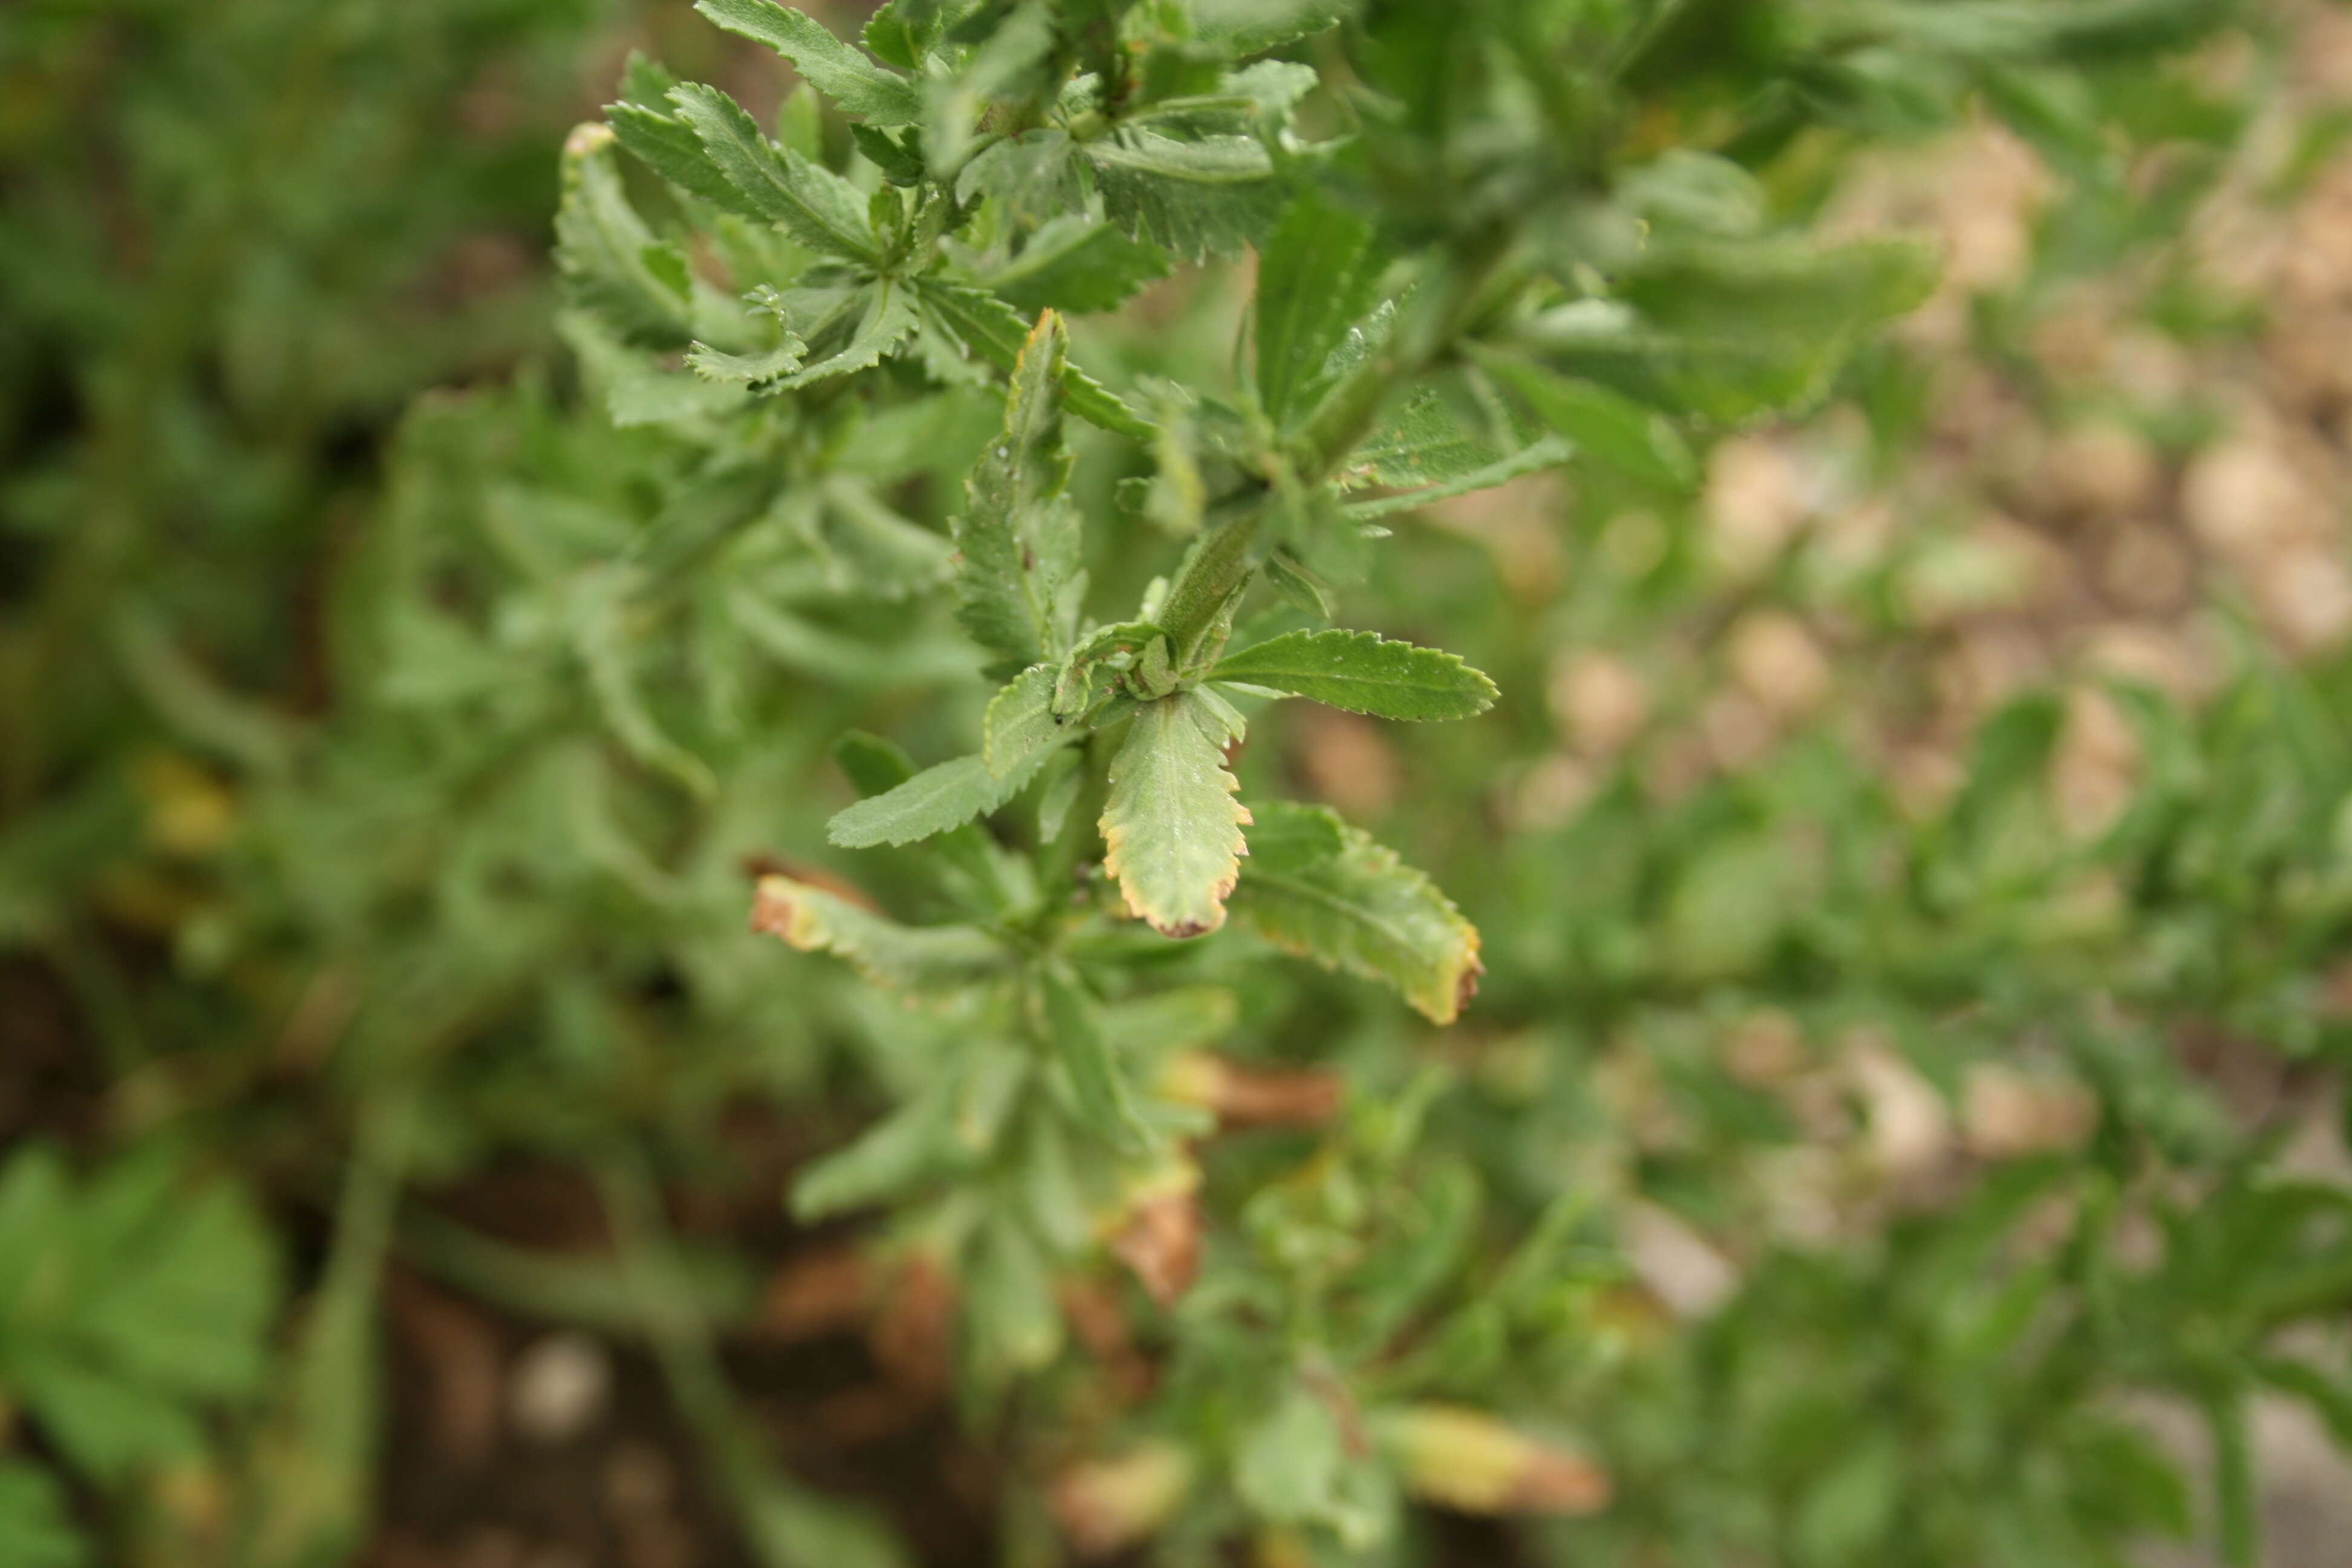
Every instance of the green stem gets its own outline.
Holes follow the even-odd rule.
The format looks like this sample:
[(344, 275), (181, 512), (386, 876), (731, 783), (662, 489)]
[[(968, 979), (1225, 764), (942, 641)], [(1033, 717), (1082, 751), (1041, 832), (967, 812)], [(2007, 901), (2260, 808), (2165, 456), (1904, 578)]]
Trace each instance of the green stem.
[[(1509, 281), (1506, 268), (1515, 237), (1506, 229), (1481, 230), (1460, 243), (1424, 305), (1407, 311), (1393, 331), (1325, 398), (1300, 430), (1284, 458), (1300, 486), (1310, 489), (1326, 482), (1372, 428), (1388, 396), (1440, 362), (1473, 323), (1487, 313)], [(1252, 552), (1264, 519), (1281, 496), (1278, 487), (1260, 494), (1249, 510), (1197, 539), (1171, 585), (1162, 617), (1181, 669), (1200, 646), (1227, 600), (1244, 584), (1253, 568)]]

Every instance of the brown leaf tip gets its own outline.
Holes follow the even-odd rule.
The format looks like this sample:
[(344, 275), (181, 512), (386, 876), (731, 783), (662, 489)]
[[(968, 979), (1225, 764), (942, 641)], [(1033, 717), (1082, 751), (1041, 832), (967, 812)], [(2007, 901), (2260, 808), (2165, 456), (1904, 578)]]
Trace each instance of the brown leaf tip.
[(1146, 1291), (1163, 1308), (1172, 1305), (1192, 1286), (1200, 1267), (1202, 1219), (1194, 1194), (1191, 1189), (1158, 1194), (1142, 1201), (1110, 1246), (1110, 1251), (1131, 1269)]
[(1486, 971), (1484, 963), (1474, 952), (1468, 958), (1456, 982), (1454, 1010), (1456, 1016), (1466, 1008), (1478, 993), (1481, 978)]
[(794, 885), (782, 876), (771, 873), (761, 877), (757, 882), (755, 899), (750, 917), (750, 929), (756, 933), (775, 935), (790, 942), (793, 941), (793, 931), (798, 907), (793, 899)]

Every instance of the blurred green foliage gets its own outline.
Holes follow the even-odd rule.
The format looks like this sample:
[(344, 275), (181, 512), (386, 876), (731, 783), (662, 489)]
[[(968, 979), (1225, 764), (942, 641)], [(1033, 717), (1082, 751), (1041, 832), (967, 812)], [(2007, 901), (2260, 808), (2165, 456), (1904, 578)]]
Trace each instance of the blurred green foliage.
[[(2057, 790), (2081, 696), (2032, 689), (1994, 706), (1924, 803), (1888, 766), (1939, 611), (1999, 588), (1948, 497), (1906, 491), (1963, 359), (2012, 376), (2053, 423), (2085, 410), (2037, 366), (2037, 331), (2081, 288), (2130, 279), (2136, 323), (2181, 343), (2242, 339), (2259, 315), (2210, 289), (2171, 243), (2256, 136), (2287, 45), (2276, 16), (2208, 0), (1486, 0), (894, 2), (870, 21), (706, 0), (709, 20), (564, 1), (93, 5), (34, 2), (0, 16), (0, 943), (17, 1081), (0, 1129), (0, 1561), (305, 1563), (350, 1560), (370, 1537), (383, 1436), (382, 1284), (394, 1258), (509, 1311), (647, 1346), (757, 1561), (902, 1562), (893, 1521), (791, 1478), (724, 1367), (775, 1258), (751, 1237), (674, 1236), (665, 1185), (738, 1192), (766, 1178), (718, 1130), (748, 1105), (826, 1148), (783, 1199), (805, 1225), (852, 1214), (885, 1319), (942, 1298), (958, 1410), (1002, 1464), (998, 1554), (1025, 1563), (1141, 1544), (1168, 1563), (1444, 1561), (1443, 1510), (1502, 1516), (1528, 1561), (2106, 1565), (2147, 1536), (2205, 1531), (2233, 1563), (2260, 1560), (2251, 1404), (2284, 1394), (2352, 1437), (2352, 1196), (2286, 1159), (2289, 1116), (2249, 1114), (2182, 1042), (2312, 1071), (2346, 1046), (2333, 970), (2352, 911), (2352, 730), (2338, 654), (2292, 661), (2244, 623), (2202, 701), (2139, 679), (2098, 686), (2136, 763), (2118, 804), (2086, 829)], [(1885, 333), (1937, 289), (1932, 248), (1841, 225), (1839, 203), (1874, 157), (1995, 123), (2063, 182), (2018, 268), (1939, 344)], [(1811, 419), (1856, 490), (1906, 500), (1888, 545), (1852, 569), (1824, 530), (1728, 567), (1709, 530), (1734, 445)], [(501, 1242), (449, 1218), (445, 1195), (518, 1157), (588, 1173), (613, 1247), (583, 1255)], [(1786, 721), (1731, 763), (1687, 764), (1724, 663)], [(2154, 1399), (2201, 1413), (2211, 1462), (2186, 1471), (2137, 1415)], [(617, 42), (625, 32), (691, 77), (803, 85), (761, 116)], [(2190, 396), (2134, 419), (2180, 448), (2227, 416)], [(1595, 705), (1633, 666), (1667, 696)], [(1799, 633), (1843, 627), (1834, 668)]]

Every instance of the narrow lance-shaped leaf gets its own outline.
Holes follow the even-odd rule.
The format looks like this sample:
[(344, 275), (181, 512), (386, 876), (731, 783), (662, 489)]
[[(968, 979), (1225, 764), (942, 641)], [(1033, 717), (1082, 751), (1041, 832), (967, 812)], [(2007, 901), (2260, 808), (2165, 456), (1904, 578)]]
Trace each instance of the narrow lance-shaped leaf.
[(887, 793), (861, 801), (835, 815), (828, 825), (829, 838), (838, 847), (857, 847), (912, 843), (953, 828), (1004, 805), (1028, 783), (1047, 753), (1042, 752), (1003, 778), (992, 774), (982, 755), (975, 754), (936, 764)]
[(1189, 9), (1197, 37), (1236, 57), (1254, 54), (1333, 26), (1360, 8), (1354, 0), (1192, 0)]
[(760, 878), (751, 921), (753, 931), (775, 935), (801, 952), (833, 953), (844, 959), (871, 982), (895, 990), (920, 993), (953, 988), (1004, 970), (1010, 959), (1006, 950), (986, 933), (967, 926), (907, 927), (825, 890), (778, 873)]
[(581, 577), (566, 604), (573, 647), (588, 676), (590, 685), (611, 731), (638, 761), (663, 773), (698, 796), (707, 798), (716, 792), (717, 781), (705, 762), (670, 737), (654, 716), (637, 685), (631, 637), (625, 614), (635, 574), (626, 568), (605, 568)]
[(783, 225), (795, 237), (813, 247), (849, 260), (872, 264), (880, 256), (867, 223), (863, 197), (845, 181), (795, 152), (769, 142), (749, 113), (724, 93), (706, 86), (690, 83), (672, 91), (680, 117), (693, 130), (721, 174), (747, 200), (759, 217)]
[(1486, 710), (1497, 693), (1491, 679), (1449, 652), (1382, 638), (1373, 632), (1333, 629), (1288, 633), (1229, 656), (1214, 666), (1211, 679), (1264, 687), (1301, 696), (1346, 710), (1394, 720), (1417, 721), (1465, 718)]
[(1215, 930), (1225, 921), (1224, 902), (1239, 876), (1239, 857), (1248, 852), (1240, 828), (1251, 821), (1251, 814), (1234, 798), (1238, 784), (1225, 767), (1224, 747), (1239, 734), (1217, 700), (1199, 691), (1182, 691), (1142, 706), (1109, 770), (1109, 795), (1099, 824), (1107, 844), (1106, 871), (1118, 880), (1129, 910), (1167, 936), (1192, 937)]
[(1066, 964), (1055, 963), (1043, 966), (1036, 973), (1036, 997), (1044, 1024), (1068, 1074), (1079, 1113), (1097, 1134), (1118, 1144), (1140, 1142), (1143, 1131), (1132, 1105), (1126, 1080), (1118, 1066), (1098, 1007)]
[(647, 264), (646, 252), (659, 248), (650, 230), (629, 204), (611, 156), (614, 133), (603, 125), (584, 124), (574, 129), (565, 145), (562, 167), (562, 197), (556, 221), (556, 261), (571, 300), (595, 314), (615, 332), (660, 349), (679, 346), (689, 337), (688, 296)]
[(1369, 223), (1310, 194), (1297, 202), (1263, 249), (1257, 278), (1255, 315), (1255, 377), (1261, 405), (1276, 426), (1286, 427), (1315, 406), (1334, 378), (1326, 369), (1356, 321), (1372, 310), (1382, 265)]
[(612, 132), (623, 147), (676, 186), (725, 211), (757, 221), (766, 221), (764, 213), (727, 180), (692, 128), (675, 116), (636, 102), (609, 104), (604, 111)]
[(1575, 445), (1578, 450), (1593, 461), (1675, 490), (1688, 490), (1697, 483), (1699, 467), (1686, 442), (1664, 416), (1603, 385), (1559, 375), (1528, 360), (1502, 353), (1480, 353), (1479, 361), (1492, 375), (1520, 395), (1536, 416)]
[(1425, 876), (1324, 807), (1277, 802), (1265, 807), (1254, 836), (1249, 868), (1234, 895), (1234, 906), (1244, 921), (1278, 946), (1326, 966), (1393, 984), (1414, 1008), (1437, 1024), (1451, 1024), (1474, 993), (1482, 970), (1479, 932)]
[(916, 83), (874, 64), (820, 22), (797, 10), (765, 0), (697, 0), (697, 9), (722, 28), (765, 45), (790, 60), (803, 79), (846, 110), (882, 126), (917, 123), (922, 117), (922, 94)]
[(975, 639), (1016, 668), (1057, 657), (1066, 650), (1075, 604), (1069, 591), (1078, 565), (1079, 521), (1064, 494), (1072, 462), (1063, 439), (1061, 407), (1065, 337), (1060, 317), (1049, 311), (1042, 315), (1013, 368), (1001, 438), (985, 452), (969, 481), (967, 511), (955, 523), (955, 540), (961, 552), (957, 579), (961, 620)]
[(897, 1196), (949, 1163), (952, 1144), (952, 1117), (956, 1084), (952, 1079), (940, 1078), (893, 1114), (866, 1130), (853, 1142), (815, 1161), (793, 1182), (791, 1199), (793, 1215), (805, 1224)]
[(1555, 436), (1541, 438), (1487, 465), (1462, 472), (1426, 487), (1384, 497), (1345, 502), (1339, 510), (1350, 521), (1366, 522), (1500, 486), (1527, 475), (1567, 463), (1577, 450), (1568, 440)]
[(970, 1306), (970, 1370), (973, 1380), (983, 1387), (1000, 1387), (1014, 1377), (1046, 1366), (1061, 1350), (1065, 1331), (1047, 1260), (1028, 1227), (1011, 1213), (996, 1213), (982, 1224), (963, 1273)]
[[(834, 761), (862, 796), (875, 799), (913, 781), (918, 773), (905, 752), (891, 742), (864, 731), (851, 731), (836, 740), (833, 749)], [(982, 828), (967, 821), (939, 833), (935, 848), (940, 859), (966, 880), (969, 887), (984, 898), (1001, 885), (989, 840)]]

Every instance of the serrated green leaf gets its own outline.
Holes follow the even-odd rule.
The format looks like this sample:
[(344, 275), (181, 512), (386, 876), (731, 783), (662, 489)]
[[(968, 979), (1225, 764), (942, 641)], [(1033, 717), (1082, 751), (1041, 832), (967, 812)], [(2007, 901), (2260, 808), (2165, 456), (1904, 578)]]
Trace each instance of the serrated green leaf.
[(1356, 13), (1359, 0), (1187, 0), (1196, 37), (1234, 57), (1257, 53), (1331, 27)]
[(1227, 656), (1212, 669), (1211, 679), (1234, 681), (1291, 693), (1347, 710), (1395, 720), (1416, 721), (1464, 718), (1486, 710), (1497, 695), (1492, 680), (1448, 652), (1381, 638), (1373, 632), (1333, 629), (1288, 633)]
[(886, 179), (893, 185), (909, 187), (920, 184), (928, 169), (919, 151), (908, 144), (908, 141), (862, 121), (850, 126), (853, 141), (859, 152), (881, 170)]
[(1238, 737), (1202, 692), (1181, 691), (1140, 707), (1109, 772), (1110, 789), (1100, 824), (1107, 847), (1105, 871), (1118, 882), (1129, 911), (1165, 935), (1191, 938), (1221, 927), (1245, 848), (1242, 829), (1252, 815), (1233, 797), (1239, 785), (1225, 766), (1224, 748)]
[[(895, 742), (863, 731), (852, 731), (838, 738), (833, 749), (834, 760), (863, 798), (879, 797), (910, 782), (918, 775), (911, 760)], [(944, 862), (965, 879), (967, 888), (983, 900), (1001, 884), (992, 844), (979, 826), (967, 822), (938, 834), (933, 849)]]
[(925, 56), (939, 44), (948, 20), (949, 0), (888, 0), (866, 22), (861, 35), (867, 48), (879, 58), (908, 70), (920, 70)]
[(1074, 142), (1066, 131), (1049, 126), (997, 140), (968, 160), (954, 182), (958, 200), (966, 203), (992, 200), (1003, 223), (1013, 231), (1031, 229), (1056, 221), (1083, 223), (1087, 194)]
[(863, 801), (835, 815), (827, 826), (830, 841), (845, 848), (914, 843), (961, 825), (1006, 804), (1034, 777), (1034, 765), (1001, 780), (990, 773), (983, 756), (975, 754), (932, 766), (885, 795)]
[(954, 525), (955, 542), (961, 552), (957, 573), (959, 618), (976, 641), (1015, 668), (1057, 658), (1066, 650), (1075, 625), (1080, 540), (1079, 516), (1064, 493), (1072, 463), (1063, 438), (1062, 416), (1066, 336), (1059, 317), (1045, 313), (1014, 363), (1008, 388), (1004, 423), (998, 441), (983, 454), (968, 484), (968, 505)]
[(917, 771), (906, 751), (892, 741), (863, 731), (849, 731), (838, 738), (832, 748), (835, 761), (861, 796), (877, 796), (912, 779)]
[(682, 347), (691, 334), (689, 300), (646, 261), (657, 241), (627, 200), (610, 154), (614, 134), (603, 125), (583, 124), (573, 131), (563, 150), (562, 202), (556, 220), (556, 262), (569, 299), (626, 339), (657, 348)]
[(1267, 582), (1285, 601), (1302, 612), (1327, 622), (1333, 617), (1332, 587), (1287, 551), (1279, 549), (1270, 552), (1264, 564)]
[(739, 354), (725, 353), (700, 342), (692, 345), (688, 355), (688, 364), (695, 374), (707, 380), (766, 389), (772, 387), (801, 367), (807, 346), (799, 337), (787, 333), (776, 347), (758, 354)]
[[(992, 293), (927, 278), (915, 280), (924, 305), (949, 336), (965, 350), (1008, 372), (1014, 368), (1032, 326), (1018, 310)], [(1066, 367), (1063, 396), (1068, 411), (1107, 430), (1139, 440), (1150, 440), (1153, 428), (1126, 404), (1076, 364)]]
[(1391, 419), (1366, 439), (1349, 458), (1342, 482), (1352, 484), (1366, 481), (1398, 487), (1423, 487), (1451, 483), (1487, 472), (1511, 460), (1513, 448), (1499, 443), (1491, 433), (1474, 428), (1440, 387), (1426, 386), (1411, 393)]
[(1056, 41), (1055, 16), (1041, 0), (1021, 0), (1008, 8), (996, 10), (990, 29), (951, 74), (932, 76), (928, 81), (923, 132), (925, 153), (934, 174), (944, 179), (958, 174), (971, 151), (977, 129), (993, 100), (1009, 93), (1050, 57)]
[(691, 127), (671, 114), (637, 103), (624, 102), (608, 105), (604, 110), (608, 124), (622, 146), (674, 185), (723, 210), (757, 220), (762, 214), (720, 174)]
[(81, 1568), (91, 1560), (87, 1542), (74, 1525), (64, 1490), (46, 1470), (31, 1461), (10, 1458), (0, 1460), (0, 1561), (16, 1568)]
[(1262, 250), (1257, 276), (1255, 311), (1255, 380), (1262, 409), (1277, 428), (1288, 429), (1313, 409), (1338, 377), (1328, 367), (1352, 326), (1378, 304), (1377, 288), (1386, 260), (1373, 248), (1371, 226), (1311, 192), (1297, 199)]
[(828, 891), (773, 872), (759, 879), (752, 929), (775, 936), (802, 952), (832, 953), (848, 963), (870, 982), (901, 993), (924, 994), (956, 988), (1004, 971), (1012, 960), (1005, 948), (988, 934), (969, 926), (908, 927)]
[(1664, 416), (1602, 385), (1562, 376), (1523, 358), (1496, 353), (1481, 353), (1477, 360), (1498, 381), (1519, 395), (1538, 420), (1572, 443), (1579, 454), (1637, 479), (1684, 493), (1696, 487), (1699, 466), (1687, 443)]
[(992, 775), (1002, 779), (1040, 759), (1044, 754), (1077, 737), (1085, 726), (1055, 712), (1054, 700), (1060, 669), (1056, 664), (1042, 663), (1026, 669), (1001, 689), (985, 711), (983, 754)]
[(1067, 214), (1052, 220), (1030, 237), (1016, 258), (988, 275), (988, 287), (1023, 310), (1055, 309), (1076, 314), (1114, 310), (1141, 289), (1171, 274), (1172, 259), (1156, 246), (1131, 238), (1112, 226)]
[(721, 175), (744, 199), (756, 217), (782, 225), (795, 238), (814, 248), (851, 261), (873, 264), (881, 255), (866, 222), (865, 200), (854, 186), (795, 152), (770, 142), (749, 114), (729, 96), (714, 88), (688, 83), (671, 93), (680, 118), (695, 133)]
[(742, 385), (708, 380), (688, 371), (667, 370), (615, 339), (594, 316), (574, 310), (562, 312), (556, 324), (560, 335), (577, 358), (589, 382), (601, 393), (606, 415), (616, 427), (630, 428), (656, 426), (692, 429), (744, 405), (748, 395)]
[(1248, 868), (1234, 895), (1234, 907), (1246, 922), (1280, 948), (1328, 967), (1393, 984), (1414, 1008), (1439, 1025), (1454, 1022), (1483, 973), (1478, 932), (1425, 876), (1325, 807), (1276, 802), (1260, 808)]
[(1183, 259), (1198, 261), (1210, 255), (1233, 256), (1262, 238), (1283, 216), (1286, 191), (1264, 146), (1252, 137), (1226, 134), (1185, 141), (1139, 128), (1086, 144), (1085, 153), (1092, 166), (1108, 216), (1132, 237), (1148, 241)]
[(765, 0), (697, 0), (696, 9), (720, 27), (766, 46), (791, 61), (803, 79), (850, 113), (863, 115), (871, 123), (886, 126), (918, 123), (922, 117), (922, 94), (917, 83), (875, 65), (821, 23), (797, 10)]
[[(824, 357), (793, 373), (778, 384), (784, 388), (796, 388), (872, 366), (896, 349), (915, 328), (919, 315), (911, 291), (900, 280), (886, 278), (876, 280), (854, 297), (848, 310), (856, 313), (845, 342), (824, 353)], [(819, 328), (815, 340), (821, 346), (835, 334)]]
[(623, 67), (622, 93), (624, 101), (657, 110), (666, 103), (668, 90), (677, 85), (677, 79), (665, 65), (639, 50), (632, 49)]
[[(1265, 121), (1279, 121), (1320, 83), (1320, 74), (1313, 65), (1297, 61), (1265, 58), (1223, 75), (1218, 83), (1216, 96), (1229, 101), (1239, 100), (1250, 104)], [(1153, 105), (1153, 113), (1190, 118), (1185, 101), (1180, 98)]]

